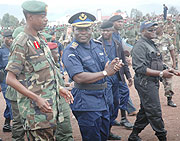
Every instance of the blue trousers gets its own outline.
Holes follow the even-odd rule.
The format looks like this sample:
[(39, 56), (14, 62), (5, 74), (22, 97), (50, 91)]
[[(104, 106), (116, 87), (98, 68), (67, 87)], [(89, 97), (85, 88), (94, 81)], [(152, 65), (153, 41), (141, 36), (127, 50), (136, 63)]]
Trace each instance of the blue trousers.
[(7, 86), (6, 82), (5, 84), (5, 79), (0, 85), (1, 85), (3, 95), (6, 102), (6, 107), (4, 112), (4, 116), (5, 118), (9, 118), (12, 119), (12, 113), (11, 104), (9, 100), (5, 97)]
[(93, 111), (89, 112), (83, 111), (72, 111), (78, 122), (78, 123), (82, 137), (82, 140), (85, 141), (106, 141), (108, 139), (109, 133), (110, 120), (109, 119), (109, 111), (99, 111), (97, 112)]

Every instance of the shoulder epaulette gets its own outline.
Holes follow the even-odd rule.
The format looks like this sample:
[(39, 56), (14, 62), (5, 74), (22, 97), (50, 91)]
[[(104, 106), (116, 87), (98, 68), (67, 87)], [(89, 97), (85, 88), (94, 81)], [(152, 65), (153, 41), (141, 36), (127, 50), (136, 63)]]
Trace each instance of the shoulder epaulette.
[(74, 42), (71, 43), (70, 48), (76, 49), (77, 48), (79, 44), (78, 43), (74, 41)]
[(27, 34), (23, 32), (21, 32), (15, 39), (15, 41), (16, 39), (15, 44), (21, 45), (19, 46), (24, 46), (26, 43), (28, 39), (29, 38)]

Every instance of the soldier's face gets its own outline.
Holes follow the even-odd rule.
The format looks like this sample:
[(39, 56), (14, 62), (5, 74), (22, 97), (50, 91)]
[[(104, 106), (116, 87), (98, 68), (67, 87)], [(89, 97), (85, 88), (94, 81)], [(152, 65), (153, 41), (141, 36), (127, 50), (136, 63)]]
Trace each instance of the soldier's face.
[(33, 27), (36, 31), (40, 31), (44, 29), (46, 27), (48, 20), (49, 19), (47, 19), (45, 14), (40, 14), (42, 15), (31, 15), (31, 20)]
[(115, 31), (116, 30), (121, 30), (123, 27), (123, 20), (120, 20), (116, 21), (113, 23)]
[(88, 43), (90, 41), (92, 33), (92, 28), (90, 27), (75, 27), (73, 28), (74, 36), (74, 37), (78, 42), (83, 43)]
[(106, 28), (108, 29), (103, 29), (101, 30), (102, 34), (102, 37), (106, 40), (110, 40), (112, 36), (113, 29), (111, 28)]
[(11, 46), (13, 39), (12, 37), (6, 37), (4, 38), (4, 42), (9, 48)]
[(158, 29), (154, 26), (153, 26), (149, 28), (144, 30), (143, 33), (144, 36), (149, 39), (153, 39), (156, 38), (156, 29)]

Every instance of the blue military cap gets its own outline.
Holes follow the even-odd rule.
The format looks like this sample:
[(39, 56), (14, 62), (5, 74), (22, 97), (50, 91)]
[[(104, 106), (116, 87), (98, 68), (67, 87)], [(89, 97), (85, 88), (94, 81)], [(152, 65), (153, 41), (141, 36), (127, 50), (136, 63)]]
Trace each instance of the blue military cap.
[(96, 19), (95, 16), (92, 15), (92, 14), (85, 12), (80, 12), (76, 14), (71, 17), (68, 21), (68, 23), (72, 24), (72, 26), (81, 27), (88, 27), (92, 25)]
[(3, 36), (6, 37), (12, 37), (12, 33), (14, 33), (10, 30), (6, 30), (5, 32), (4, 30)]
[(29, 0), (31, 1), (25, 1), (22, 5), (23, 11), (24, 11), (31, 14), (46, 14), (47, 12), (47, 4), (44, 3), (44, 2), (33, 0)]
[(142, 21), (140, 28), (140, 32), (141, 32), (145, 29), (147, 29), (153, 26), (158, 25), (157, 23), (149, 21), (144, 21), (143, 23)]
[(109, 21), (104, 21), (101, 25), (100, 29), (101, 27), (101, 29), (105, 29), (113, 27), (113, 22)]
[(112, 16), (109, 20), (109, 21), (114, 22), (122, 19), (124, 18), (120, 15), (116, 15)]

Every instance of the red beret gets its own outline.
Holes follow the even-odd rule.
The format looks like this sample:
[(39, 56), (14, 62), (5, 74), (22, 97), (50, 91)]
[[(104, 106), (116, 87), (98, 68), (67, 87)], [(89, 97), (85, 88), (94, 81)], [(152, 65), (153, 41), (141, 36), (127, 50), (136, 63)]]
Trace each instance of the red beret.
[(47, 43), (49, 48), (50, 48), (50, 50), (57, 48), (58, 48), (58, 47), (57, 43), (49, 42)]

